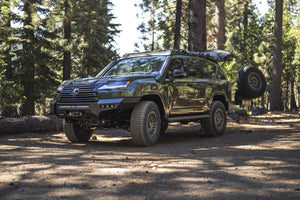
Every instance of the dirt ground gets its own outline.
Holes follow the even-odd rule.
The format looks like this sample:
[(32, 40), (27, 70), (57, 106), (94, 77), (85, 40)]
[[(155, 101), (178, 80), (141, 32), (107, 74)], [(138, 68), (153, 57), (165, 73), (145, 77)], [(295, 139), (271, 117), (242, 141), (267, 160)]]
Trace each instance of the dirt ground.
[(98, 131), (88, 143), (82, 144), (71, 144), (62, 132), (30, 133), (2, 136), (0, 138), (0, 199), (90, 199), (117, 200), (121, 199), (140, 200), (193, 199), (222, 200), (257, 200), (274, 199), (279, 200), (300, 199), (300, 116), (296, 115), (273, 113), (247, 119), (229, 120), (227, 129), (223, 136), (212, 138), (203, 136), (200, 131), (200, 125), (196, 123), (181, 125), (177, 123), (171, 124), (166, 134), (162, 136), (157, 145), (152, 147), (134, 147), (129, 133), (125, 131), (115, 130)]

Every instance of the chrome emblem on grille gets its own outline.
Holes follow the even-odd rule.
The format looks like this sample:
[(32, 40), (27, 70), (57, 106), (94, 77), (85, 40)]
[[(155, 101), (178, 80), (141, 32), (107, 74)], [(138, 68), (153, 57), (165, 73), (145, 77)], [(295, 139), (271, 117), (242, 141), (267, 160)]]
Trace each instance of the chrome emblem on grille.
[(76, 88), (72, 91), (72, 95), (76, 95), (75, 96), (79, 94), (80, 89), (78, 88)]

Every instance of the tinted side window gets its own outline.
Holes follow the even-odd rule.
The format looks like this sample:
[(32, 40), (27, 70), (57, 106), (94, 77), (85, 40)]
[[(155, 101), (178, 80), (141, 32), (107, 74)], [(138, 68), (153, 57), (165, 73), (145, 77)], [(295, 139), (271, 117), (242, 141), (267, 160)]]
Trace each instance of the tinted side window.
[(185, 61), (183, 57), (173, 57), (170, 62), (167, 74), (167, 78), (170, 78), (172, 75), (173, 70), (178, 69), (178, 70), (182, 70), (186, 71)]
[(226, 79), (225, 73), (219, 68), (221, 67), (218, 67), (217, 72), (216, 78), (219, 79)]
[(196, 57), (190, 57), (188, 61), (189, 72), (189, 76), (190, 78), (201, 79), (210, 79), (215, 78), (216, 69), (216, 65), (210, 61), (202, 58)]
[(198, 57), (190, 57), (188, 60), (189, 76), (190, 78), (194, 79), (203, 78), (203, 72), (202, 68), (200, 64), (200, 58)]
[(201, 63), (203, 66), (203, 72), (205, 77), (209, 79), (215, 78), (216, 70), (216, 65), (210, 61), (209, 60), (205, 60), (203, 59)]

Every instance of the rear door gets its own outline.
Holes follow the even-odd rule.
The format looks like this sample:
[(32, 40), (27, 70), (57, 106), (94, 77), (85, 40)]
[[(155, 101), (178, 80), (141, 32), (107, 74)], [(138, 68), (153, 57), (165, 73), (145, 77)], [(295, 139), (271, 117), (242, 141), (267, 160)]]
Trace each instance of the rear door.
[(215, 89), (217, 82), (215, 75), (216, 77), (217, 64), (209, 60), (194, 56), (196, 57), (190, 57), (187, 62), (188, 66), (188, 70), (190, 82), (190, 86), (194, 89), (195, 93), (194, 98), (194, 103), (198, 112), (208, 112), (210, 108), (210, 107), (209, 103), (213, 97), (213, 92)]

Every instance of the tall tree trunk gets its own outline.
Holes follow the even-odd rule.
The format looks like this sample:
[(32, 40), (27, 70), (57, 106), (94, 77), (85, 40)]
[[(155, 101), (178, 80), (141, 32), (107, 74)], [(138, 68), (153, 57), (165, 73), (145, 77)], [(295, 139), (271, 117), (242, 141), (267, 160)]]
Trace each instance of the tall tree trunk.
[(289, 95), (289, 77), (290, 76), (286, 75), (286, 88), (284, 98), (283, 104), (284, 106), (284, 110), (288, 110), (289, 108), (289, 104), (290, 100)]
[(155, 6), (153, 1), (152, 3), (152, 7), (151, 11), (152, 17), (151, 22), (152, 38), (151, 47), (151, 51), (154, 51), (155, 49), (155, 28), (156, 30), (155, 23), (155, 9), (156, 11)]
[(270, 110), (272, 111), (276, 111), (283, 110), (283, 106), (281, 96), (282, 89), (281, 88), (281, 81), (282, 67), (281, 69), (282, 61), (282, 27), (283, 7), (283, 0), (276, 0), (275, 15), (275, 22), (274, 41), (273, 62), (272, 82), (271, 89), (271, 101)]
[(291, 107), (290, 107), (293, 111), (293, 109), (297, 109), (296, 101), (295, 97), (294, 86), (295, 86), (294, 84), (295, 80), (295, 76), (291, 73), (291, 81), (290, 86), (291, 102)]
[(247, 2), (246, 1), (244, 5), (243, 20), (243, 35), (242, 39), (243, 38), (241, 42), (241, 52), (243, 56), (242, 57), (241, 61), (242, 65), (248, 64), (248, 60), (247, 58), (248, 54), (247, 52), (246, 45), (248, 45), (247, 42), (248, 25), (248, 7), (249, 3)]
[(181, 12), (182, 6), (182, 0), (177, 0), (176, 9), (176, 16), (175, 27), (174, 40), (174, 44), (173, 48), (175, 49), (179, 49), (180, 47), (180, 41), (181, 33), (180, 35), (181, 24), (181, 20), (182, 10)]
[(298, 108), (300, 108), (300, 84), (299, 86), (300, 78), (300, 74), (298, 71), (297, 76), (297, 82), (295, 82), (299, 84), (296, 85), (296, 89), (297, 93), (296, 92), (297, 99), (296, 102), (297, 100), (296, 104), (298, 105)]
[(217, 0), (216, 3), (216, 21), (215, 19), (216, 27), (216, 35), (217, 49), (224, 49), (225, 41), (226, 43), (225, 32), (225, 0)]
[(206, 50), (207, 46), (206, 33), (206, 0), (189, 0), (189, 21), (188, 26), (189, 24), (188, 44), (188, 49), (191, 51), (197, 51)]
[(63, 67), (63, 80), (67, 80), (70, 79), (71, 67), (71, 53), (69, 49), (70, 49), (71, 35), (71, 6), (69, 0), (65, 0), (64, 5), (65, 10), (64, 29), (64, 38), (67, 42), (67, 49), (64, 50)]

